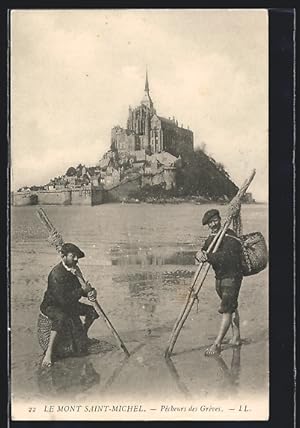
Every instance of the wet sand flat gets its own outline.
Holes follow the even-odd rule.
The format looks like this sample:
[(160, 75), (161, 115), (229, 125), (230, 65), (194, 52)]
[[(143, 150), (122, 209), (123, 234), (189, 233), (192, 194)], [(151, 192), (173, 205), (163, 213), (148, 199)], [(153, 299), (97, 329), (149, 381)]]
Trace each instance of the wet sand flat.
[[(221, 318), (217, 311), (219, 302), (214, 287), (214, 273), (210, 270), (204, 285), (177, 342), (171, 362), (167, 364), (164, 353), (174, 323), (182, 307), (195, 270), (194, 256), (208, 233), (201, 223), (202, 214), (211, 206), (187, 204), (176, 205), (110, 204), (93, 207), (43, 207), (66, 241), (76, 243), (87, 255), (79, 264), (85, 276), (97, 290), (100, 303), (132, 354), (128, 360), (119, 349), (103, 321), (97, 319), (90, 331), (90, 336), (100, 339), (103, 345), (102, 353), (80, 358), (70, 358), (56, 362), (50, 372), (41, 374), (39, 368), (41, 353), (37, 339), (37, 317), (50, 270), (59, 262), (59, 257), (47, 241), (47, 233), (37, 218), (36, 207), (12, 208), (11, 235), (11, 344), (12, 394), (15, 399), (32, 401), (52, 397), (61, 397), (82, 400), (94, 398), (113, 400), (128, 397), (133, 400), (163, 401), (180, 400), (190, 397), (201, 399), (232, 397), (268, 396), (268, 269), (252, 277), (244, 278), (239, 299), (243, 345), (235, 349), (225, 343), (221, 358), (204, 358), (204, 349), (215, 338)], [(267, 205), (256, 204), (242, 206), (243, 232), (261, 231), (267, 240)], [(226, 206), (218, 206), (221, 214), (226, 212)]]

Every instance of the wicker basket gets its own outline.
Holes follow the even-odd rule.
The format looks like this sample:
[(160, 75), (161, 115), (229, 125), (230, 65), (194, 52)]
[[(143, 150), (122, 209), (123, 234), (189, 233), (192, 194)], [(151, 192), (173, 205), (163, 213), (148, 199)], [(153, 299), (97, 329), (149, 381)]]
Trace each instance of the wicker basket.
[[(62, 358), (77, 355), (85, 354), (87, 351), (87, 344), (86, 335), (79, 317), (72, 318), (67, 318), (64, 325), (63, 331), (58, 335), (57, 335), (53, 349), (54, 358)], [(52, 325), (51, 320), (46, 316), (40, 312), (38, 318), (37, 334), (39, 343), (43, 351), (45, 352), (48, 346), (49, 342)]]
[(243, 275), (248, 276), (253, 275), (261, 271), (266, 268), (268, 261), (268, 253), (266, 244), (265, 240), (263, 236), (260, 232), (254, 232), (240, 237), (242, 244), (242, 249), (243, 253), (242, 262)]
[(38, 340), (41, 347), (44, 352), (46, 351), (49, 343), (50, 336), (52, 324), (50, 320), (44, 314), (40, 313), (39, 312), (38, 321), (37, 333), (38, 335)]

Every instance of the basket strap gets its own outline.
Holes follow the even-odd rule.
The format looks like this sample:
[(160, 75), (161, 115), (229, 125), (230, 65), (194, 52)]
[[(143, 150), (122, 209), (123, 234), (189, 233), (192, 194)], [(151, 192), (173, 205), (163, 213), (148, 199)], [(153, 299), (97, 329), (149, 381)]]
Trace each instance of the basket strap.
[(227, 234), (224, 235), (231, 238), (232, 238), (236, 240), (241, 244), (243, 244), (243, 241), (239, 238), (235, 236)]
[(39, 313), (43, 318), (45, 318), (50, 321), (49, 317), (47, 316), (40, 310)]

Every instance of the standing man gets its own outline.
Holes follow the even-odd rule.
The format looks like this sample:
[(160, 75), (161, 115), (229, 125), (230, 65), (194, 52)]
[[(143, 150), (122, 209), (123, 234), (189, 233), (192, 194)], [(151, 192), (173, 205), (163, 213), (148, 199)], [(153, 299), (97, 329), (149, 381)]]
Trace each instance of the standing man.
[(218, 334), (214, 342), (205, 352), (205, 356), (212, 356), (220, 353), (222, 342), (230, 326), (232, 326), (233, 336), (230, 343), (236, 346), (240, 344), (240, 325), (238, 309), (238, 298), (242, 280), (242, 262), (241, 264), (242, 249), (241, 244), (236, 234), (228, 228), (217, 251), (213, 253), (207, 251), (210, 244), (221, 227), (221, 219), (219, 211), (215, 209), (211, 209), (204, 214), (202, 221), (202, 225), (207, 225), (211, 233), (205, 242), (201, 251), (196, 255), (196, 259), (200, 262), (207, 262), (211, 264), (215, 272), (216, 284), (216, 290), (221, 300), (219, 311), (222, 315), (222, 320)]
[[(95, 289), (90, 287), (84, 290), (81, 286), (77, 276), (76, 267), (79, 259), (85, 256), (83, 252), (75, 245), (71, 243), (65, 243), (61, 248), (62, 261), (52, 269), (48, 277), (48, 286), (41, 304), (40, 309), (43, 315), (47, 317), (51, 322), (51, 329), (49, 341), (42, 363), (42, 367), (46, 367), (51, 366), (52, 362), (54, 346), (59, 337), (66, 333), (66, 330), (70, 329), (68, 338), (71, 338), (70, 348), (76, 352), (80, 353), (91, 344), (95, 342), (95, 339), (89, 339), (87, 335), (88, 331), (94, 320), (99, 317), (93, 306), (78, 302), (81, 297), (86, 297), (92, 302), (96, 300), (97, 294)], [(84, 323), (81, 322), (80, 315), (85, 317)]]

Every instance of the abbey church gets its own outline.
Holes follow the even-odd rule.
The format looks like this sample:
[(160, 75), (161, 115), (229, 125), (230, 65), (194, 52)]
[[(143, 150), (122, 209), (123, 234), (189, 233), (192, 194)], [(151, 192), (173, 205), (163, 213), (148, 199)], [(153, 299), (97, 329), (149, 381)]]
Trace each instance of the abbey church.
[(116, 150), (120, 153), (135, 153), (141, 151), (149, 155), (156, 153), (167, 152), (176, 157), (188, 151), (193, 151), (193, 132), (190, 130), (178, 125), (177, 120), (169, 118), (169, 119), (159, 116), (154, 107), (150, 94), (148, 78), (148, 73), (146, 72), (144, 95), (140, 105), (133, 109), (129, 106), (129, 111), (126, 129), (116, 125), (112, 130), (111, 137), (111, 149)]
[[(193, 133), (188, 127), (178, 126), (178, 121), (174, 117), (168, 119), (158, 115), (151, 99), (147, 71), (146, 73), (144, 95), (139, 105), (133, 109), (129, 107), (126, 129), (119, 126), (112, 128), (111, 134), (110, 149), (102, 155), (96, 166), (90, 167), (80, 164), (76, 167), (69, 167), (65, 174), (50, 180), (46, 185), (21, 188), (13, 196), (13, 204), (17, 206), (30, 205), (39, 203), (55, 205), (84, 204), (95, 204), (112, 201), (124, 201), (133, 194), (143, 199), (149, 190), (155, 186), (167, 191), (179, 189), (189, 195), (193, 193), (209, 199), (219, 197), (225, 199), (236, 194), (237, 188), (221, 165), (203, 151), (194, 152), (194, 140)], [(191, 180), (189, 159), (194, 159), (197, 153), (197, 168), (192, 170), (196, 180)], [(140, 191), (146, 192), (144, 196)]]

